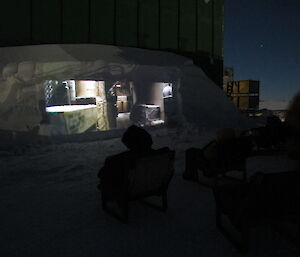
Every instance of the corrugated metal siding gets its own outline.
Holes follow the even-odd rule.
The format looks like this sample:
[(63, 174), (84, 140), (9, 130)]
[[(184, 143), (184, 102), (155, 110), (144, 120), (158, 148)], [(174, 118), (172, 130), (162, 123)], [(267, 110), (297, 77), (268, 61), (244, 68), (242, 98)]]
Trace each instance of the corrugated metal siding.
[(32, 41), (36, 43), (40, 43), (46, 42), (53, 43), (57, 42), (61, 40), (61, 9), (60, 0), (45, 1), (41, 0), (33, 0), (32, 3)]
[(1, 2), (0, 28), (0, 41), (2, 45), (12, 44), (13, 45), (23, 44), (27, 44), (31, 42), (31, 0), (21, 0), (23, 1), (15, 0), (10, 0), (3, 3)]
[(180, 3), (180, 23), (179, 32), (180, 36), (179, 41), (179, 49), (183, 51), (190, 52), (196, 52), (196, 34), (197, 36), (196, 29), (196, 1), (191, 1), (181, 0)]
[(154, 49), (162, 49), (172, 51), (193, 58), (194, 62), (199, 65), (221, 86), (222, 76), (223, 42), (223, 0), (90, 0), (7, 0), (1, 4), (0, 29), (0, 46), (52, 43), (94, 43), (136, 47)]
[(161, 16), (160, 20), (161, 24), (160, 33), (160, 48), (163, 49), (171, 49), (177, 51), (178, 49), (178, 5), (179, 1), (177, 0), (173, 1), (167, 0), (160, 0), (160, 12)]
[(89, 21), (90, 17), (89, 10), (89, 0), (64, 0), (62, 3), (62, 43), (85, 43), (89, 42), (89, 33), (90, 25)]
[(114, 0), (91, 0), (90, 5), (90, 43), (114, 44), (114, 34), (115, 36), (114, 30), (115, 24), (114, 26), (115, 18), (114, 13), (115, 9)]
[(15, 45), (33, 43), (96, 43), (113, 44), (148, 48), (178, 50), (178, 44), (182, 52), (207, 53), (211, 55), (222, 56), (223, 36), (223, 0), (213, 0), (207, 1), (199, 0), (94, 0), (12, 0), (2, 3), (0, 41), (1, 45)]
[(214, 25), (214, 41), (213, 39), (214, 44), (213, 55), (219, 58), (222, 58), (223, 56), (223, 29), (224, 19), (223, 21), (224, 13), (223, 15), (224, 9), (223, 4), (223, 0), (214, 0), (214, 11), (213, 15)]
[(139, 12), (139, 47), (146, 48), (158, 49), (159, 47), (159, 1), (157, 0), (144, 0), (139, 2), (139, 7), (140, 5)]
[(138, 28), (137, 24), (138, 18), (137, 7), (138, 9), (138, 4), (136, 0), (116, 0), (116, 44), (122, 46), (126, 46), (137, 47), (138, 37), (137, 39), (138, 33)]
[(212, 4), (212, 0), (207, 3), (203, 0), (198, 2), (198, 41), (197, 39), (198, 45), (197, 50), (203, 53), (212, 53), (213, 47), (212, 48), (213, 37), (213, 33), (212, 24), (213, 26), (212, 19), (212, 9), (213, 5)]

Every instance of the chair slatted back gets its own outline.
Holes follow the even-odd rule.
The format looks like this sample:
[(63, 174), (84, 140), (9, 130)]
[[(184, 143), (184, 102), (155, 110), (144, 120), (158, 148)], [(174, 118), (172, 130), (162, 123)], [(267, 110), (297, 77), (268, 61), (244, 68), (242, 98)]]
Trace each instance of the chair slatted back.
[(158, 193), (167, 188), (169, 182), (174, 172), (173, 163), (174, 155), (174, 151), (166, 151), (168, 152), (159, 153), (144, 157), (139, 158), (136, 162), (136, 168), (130, 170), (128, 175), (129, 185), (129, 197), (136, 197), (140, 195), (145, 195), (148, 193), (158, 192)]

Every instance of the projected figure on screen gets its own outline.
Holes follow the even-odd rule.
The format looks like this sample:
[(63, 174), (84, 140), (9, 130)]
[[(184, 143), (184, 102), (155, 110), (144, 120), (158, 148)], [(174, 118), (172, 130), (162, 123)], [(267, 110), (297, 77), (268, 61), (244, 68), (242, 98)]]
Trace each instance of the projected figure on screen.
[(173, 97), (172, 96), (172, 87), (169, 85), (168, 85), (164, 87), (163, 92), (163, 98)]
[(117, 124), (116, 123), (116, 119), (118, 114), (117, 107), (117, 100), (116, 89), (115, 84), (109, 88), (108, 89), (106, 94), (107, 104), (108, 121), (109, 125), (109, 129), (111, 129), (116, 128)]

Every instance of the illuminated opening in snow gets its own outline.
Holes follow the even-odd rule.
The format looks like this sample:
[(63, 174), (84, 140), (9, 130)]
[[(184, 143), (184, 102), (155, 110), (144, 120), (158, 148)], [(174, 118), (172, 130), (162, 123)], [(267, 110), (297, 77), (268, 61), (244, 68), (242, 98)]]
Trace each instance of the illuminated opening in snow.
[(83, 80), (66, 80), (62, 81), (54, 80), (48, 80), (44, 82), (45, 91), (44, 112), (45, 119), (51, 128), (51, 134), (53, 135), (82, 133), (88, 131), (102, 131), (116, 129), (126, 128), (133, 124), (141, 126), (153, 126), (165, 124), (167, 119), (168, 114), (172, 108), (173, 87), (171, 83), (153, 82), (155, 83), (134, 83), (131, 81), (117, 81), (113, 82), (109, 81)]

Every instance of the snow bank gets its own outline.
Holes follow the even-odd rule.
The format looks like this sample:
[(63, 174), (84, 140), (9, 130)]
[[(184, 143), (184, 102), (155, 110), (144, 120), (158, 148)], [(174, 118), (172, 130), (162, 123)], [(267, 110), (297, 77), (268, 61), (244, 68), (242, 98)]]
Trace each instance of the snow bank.
[(125, 79), (135, 82), (173, 82), (177, 87), (177, 95), (179, 108), (178, 119), (180, 124), (190, 123), (198, 128), (217, 129), (232, 127), (240, 130), (254, 126), (245, 117), (240, 114), (236, 108), (225, 95), (222, 90), (209, 79), (200, 68), (194, 65), (190, 59), (172, 53), (132, 48), (101, 45), (86, 45), (44, 45), (0, 48), (0, 128), (5, 130), (26, 131), (33, 130), (42, 121), (42, 115), (38, 107), (40, 101), (43, 97), (43, 81), (53, 79), (59, 80), (74, 79), (114, 80)]

